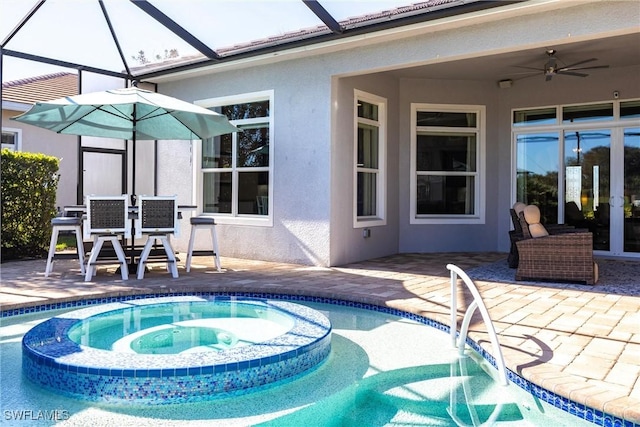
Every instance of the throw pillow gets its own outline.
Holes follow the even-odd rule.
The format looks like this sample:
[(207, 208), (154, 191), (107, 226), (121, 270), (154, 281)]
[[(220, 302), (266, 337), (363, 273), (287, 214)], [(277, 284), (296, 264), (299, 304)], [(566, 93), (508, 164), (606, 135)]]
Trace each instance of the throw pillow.
[(529, 231), (532, 237), (535, 238), (544, 237), (549, 235), (548, 231), (545, 228), (540, 222), (541, 215), (538, 207), (534, 205), (529, 205), (525, 207), (523, 213), (526, 221), (529, 225)]

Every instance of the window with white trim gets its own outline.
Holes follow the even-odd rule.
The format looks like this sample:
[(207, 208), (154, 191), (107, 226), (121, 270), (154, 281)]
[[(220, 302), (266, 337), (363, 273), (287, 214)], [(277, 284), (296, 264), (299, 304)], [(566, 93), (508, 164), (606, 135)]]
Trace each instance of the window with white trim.
[(386, 99), (360, 91), (355, 90), (354, 95), (355, 104), (354, 111), (355, 117), (354, 150), (355, 165), (354, 170), (354, 210), (355, 214), (354, 227), (366, 227), (386, 224), (386, 122)]
[(1, 148), (7, 148), (11, 150), (20, 151), (21, 147), (21, 134), (22, 130), (15, 128), (5, 128), (3, 127), (1, 135)]
[(484, 124), (485, 108), (481, 106), (462, 106), (419, 104), (412, 104), (411, 178), (411, 223), (416, 224), (440, 223), (475, 224), (484, 222)]
[(271, 224), (272, 190), (272, 155), (273, 145), (271, 140), (272, 130), (272, 103), (273, 93), (269, 91), (253, 94), (202, 101), (198, 104), (227, 116), (230, 122), (243, 131), (210, 138), (202, 141), (200, 160), (200, 191), (199, 198), (204, 214), (211, 214), (221, 219), (221, 222), (251, 223), (267, 225)]

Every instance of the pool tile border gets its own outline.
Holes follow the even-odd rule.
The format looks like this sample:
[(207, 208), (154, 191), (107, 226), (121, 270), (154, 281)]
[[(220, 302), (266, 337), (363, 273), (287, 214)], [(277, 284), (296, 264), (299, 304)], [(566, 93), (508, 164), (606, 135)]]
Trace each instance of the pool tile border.
[[(153, 293), (137, 295), (125, 295), (84, 299), (44, 304), (35, 306), (17, 308), (2, 311), (2, 318), (20, 315), (36, 313), (53, 310), (71, 308), (156, 297), (193, 295), (197, 296), (208, 295), (235, 296), (322, 303), (372, 310), (405, 318), (433, 327), (447, 333), (451, 332), (449, 326), (427, 317), (388, 307), (367, 303), (357, 302), (332, 298), (301, 295), (275, 294), (263, 292), (169, 292), (165, 293)], [(579, 403), (545, 389), (527, 380), (511, 370), (507, 369), (508, 379), (522, 389), (539, 399), (565, 412), (598, 426), (611, 427), (640, 427), (640, 423), (635, 423), (603, 412)], [(497, 366), (494, 357), (471, 339), (467, 337), (467, 344), (477, 352), (493, 366)]]

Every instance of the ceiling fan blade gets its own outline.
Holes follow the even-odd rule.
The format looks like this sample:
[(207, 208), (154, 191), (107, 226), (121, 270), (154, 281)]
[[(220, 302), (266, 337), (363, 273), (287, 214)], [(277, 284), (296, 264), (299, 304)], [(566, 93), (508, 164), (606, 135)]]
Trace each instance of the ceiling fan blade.
[(541, 68), (532, 67), (526, 66), (511, 66), (517, 68), (533, 70), (541, 72), (544, 72), (545, 70)]
[(601, 65), (599, 66), (583, 67), (575, 68), (567, 67), (559, 69), (558, 71), (576, 71), (581, 70), (598, 69), (609, 68), (609, 65)]
[(516, 81), (518, 81), (535, 77), (539, 76), (539, 74), (537, 73), (530, 73), (532, 74), (518, 75), (519, 76), (510, 75), (509, 79), (515, 82)]
[(508, 73), (508, 76), (527, 75), (538, 75), (543, 73), (543, 71), (541, 70), (537, 70), (533, 71), (526, 71), (522, 72)]
[(564, 75), (574, 76), (581, 77), (586, 77), (589, 75), (587, 74), (574, 72), (572, 71), (559, 71), (555, 74)]
[(595, 61), (598, 59), (596, 58), (592, 58), (588, 59), (571, 64), (560, 68), (565, 69), (572, 68), (578, 65), (584, 64), (590, 62)]

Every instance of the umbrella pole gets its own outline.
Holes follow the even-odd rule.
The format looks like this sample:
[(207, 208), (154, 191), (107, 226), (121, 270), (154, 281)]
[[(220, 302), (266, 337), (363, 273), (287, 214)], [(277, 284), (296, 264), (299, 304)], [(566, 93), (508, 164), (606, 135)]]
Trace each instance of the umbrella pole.
[(132, 135), (132, 204), (135, 204), (136, 186), (136, 146), (137, 126), (136, 105), (134, 102), (133, 107), (132, 126), (133, 130)]
[[(137, 201), (136, 200), (136, 130), (137, 122), (136, 109), (136, 105), (134, 102), (133, 109), (132, 124), (133, 129), (132, 136), (132, 184), (131, 189), (132, 192), (130, 196), (131, 200), (131, 204), (135, 206)], [(135, 263), (135, 221), (132, 217), (132, 232), (130, 250), (130, 258), (129, 267), (136, 269), (133, 271), (137, 271), (137, 266)]]
[[(134, 123), (134, 129), (132, 143), (132, 192), (130, 196), (131, 201), (131, 205), (135, 206), (137, 202), (135, 192), (135, 181), (136, 169), (135, 165), (136, 147), (135, 120)], [(131, 230), (132, 230), (130, 249), (130, 254), (129, 269), (134, 268), (134, 271), (137, 271), (137, 267), (135, 263), (135, 219), (131, 218), (132, 224)], [(136, 211), (136, 215), (139, 215), (139, 211)], [(134, 108), (134, 117), (135, 115), (135, 106)]]

